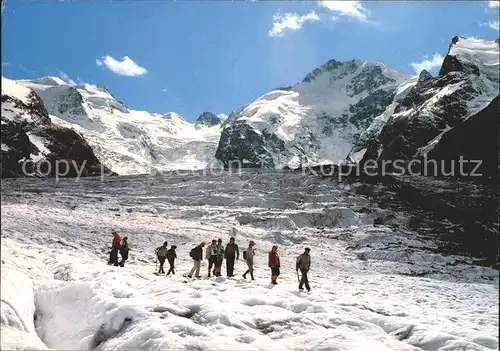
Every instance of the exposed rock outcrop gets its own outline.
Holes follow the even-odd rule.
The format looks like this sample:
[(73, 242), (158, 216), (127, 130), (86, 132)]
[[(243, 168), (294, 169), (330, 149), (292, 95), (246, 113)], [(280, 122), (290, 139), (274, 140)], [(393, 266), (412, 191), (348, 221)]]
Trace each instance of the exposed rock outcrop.
[(81, 135), (71, 129), (55, 125), (51, 121), (46, 108), (38, 95), (30, 89), (21, 86), (12, 81), (3, 78), (2, 82), (1, 151), (1, 178), (30, 176), (53, 177), (65, 177), (112, 175), (114, 174), (99, 161), (89, 145)]

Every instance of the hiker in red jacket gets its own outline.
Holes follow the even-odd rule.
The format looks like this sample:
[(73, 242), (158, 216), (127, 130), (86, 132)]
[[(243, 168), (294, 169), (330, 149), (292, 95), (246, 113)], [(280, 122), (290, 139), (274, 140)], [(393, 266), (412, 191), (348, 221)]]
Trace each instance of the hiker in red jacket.
[(269, 253), (269, 257), (268, 264), (271, 269), (271, 284), (277, 284), (276, 280), (280, 274), (280, 261), (279, 256), (277, 251), (279, 246), (275, 245), (274, 245)]
[(118, 253), (120, 246), (121, 240), (120, 235), (116, 232), (118, 231), (113, 231), (112, 234), (113, 235), (112, 246), (108, 263), (110, 265), (118, 266), (119, 265), (118, 260)]

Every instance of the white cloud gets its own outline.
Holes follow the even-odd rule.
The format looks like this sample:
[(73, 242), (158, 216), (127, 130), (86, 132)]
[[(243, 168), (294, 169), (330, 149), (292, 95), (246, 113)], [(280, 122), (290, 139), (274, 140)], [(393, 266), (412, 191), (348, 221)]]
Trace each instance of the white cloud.
[(490, 21), (488, 24), (488, 25), (490, 28), (495, 30), (498, 31), (500, 30), (500, 22), (498, 21)]
[(441, 67), (444, 59), (444, 57), (440, 54), (435, 53), (431, 60), (427, 59), (429, 58), (425, 58), (420, 62), (416, 62), (410, 64), (418, 75), (422, 70), (430, 71), (429, 72), (434, 69), (437, 68)]
[(367, 21), (369, 14), (369, 10), (362, 6), (361, 1), (350, 1), (346, 0), (342, 1), (338, 1), (322, 0), (324, 1), (319, 1), (319, 5), (328, 9), (331, 11), (335, 12), (340, 15), (352, 17), (356, 18), (362, 21)]
[(310, 21), (318, 21), (319, 19), (318, 15), (313, 11), (305, 15), (299, 15), (295, 13), (286, 13), (282, 15), (278, 13), (273, 16), (273, 28), (267, 33), (271, 37), (279, 37), (283, 36), (283, 32), (288, 29), (289, 30), (300, 30), (305, 22)]
[(59, 78), (60, 78), (67, 83), (71, 85), (77, 85), (74, 80), (71, 79), (66, 73), (62, 72), (59, 73)]
[(491, 8), (498, 7), (500, 7), (500, 1), (496, 0), (497, 1), (493, 0), (491, 0), (488, 2), (488, 6)]
[(228, 117), (229, 116), (223, 113), (221, 113), (217, 115), (220, 119), (221, 121), (225, 121)]
[(119, 61), (110, 56), (106, 56), (101, 60), (96, 58), (96, 63), (98, 67), (105, 66), (114, 73), (125, 76), (141, 76), (146, 74), (147, 70), (136, 63), (128, 56), (123, 57), (121, 61)]

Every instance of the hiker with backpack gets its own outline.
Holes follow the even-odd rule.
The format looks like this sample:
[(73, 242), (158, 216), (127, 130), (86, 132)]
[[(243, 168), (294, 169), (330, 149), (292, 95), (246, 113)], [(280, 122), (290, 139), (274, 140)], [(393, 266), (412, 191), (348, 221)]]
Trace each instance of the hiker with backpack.
[[(215, 266), (216, 262), (217, 256), (215, 249), (217, 245), (217, 240), (213, 239), (210, 245), (209, 244), (206, 250), (206, 258), (208, 261), (208, 277), (211, 277), (211, 270), (215, 277)], [(213, 266), (214, 270), (212, 271)]]
[(201, 261), (203, 257), (203, 248), (205, 245), (204, 241), (201, 244), (194, 248), (190, 251), (190, 257), (193, 259), (194, 263), (192, 270), (189, 273), (187, 277), (192, 278), (194, 272), (196, 278), (201, 278), (200, 273)]
[(216, 257), (215, 260), (216, 260), (214, 273), (217, 277), (221, 276), (221, 269), (224, 257), (224, 247), (222, 244), (222, 239), (219, 238), (216, 245), (215, 250)]
[(273, 245), (271, 250), (269, 253), (268, 261), (268, 265), (271, 269), (271, 284), (277, 285), (277, 279), (280, 274), (280, 261), (279, 256), (277, 250), (278, 250), (278, 246), (277, 245)]
[(170, 249), (166, 252), (166, 256), (170, 267), (166, 275), (168, 276), (170, 273), (175, 274), (174, 268), (174, 263), (177, 256), (175, 251), (177, 247), (174, 245), (172, 245)]
[(128, 244), (128, 239), (125, 235), (122, 240), (120, 245), (119, 250), (121, 257), (122, 258), (119, 264), (120, 267), (124, 267), (125, 262), (128, 258), (129, 247)]
[(253, 261), (255, 253), (255, 248), (254, 250), (255, 242), (252, 240), (250, 240), (248, 248), (243, 252), (243, 258), (246, 262), (248, 269), (242, 276), (246, 279), (246, 275), (250, 273), (251, 279), (251, 280), (255, 280), (253, 274)]
[(226, 263), (227, 277), (233, 277), (235, 259), (239, 261), (239, 248), (237, 244), (235, 242), (235, 238), (231, 237), (229, 242), (226, 246), (224, 253), (224, 258), (226, 259)]
[(112, 245), (109, 258), (108, 265), (120, 266), (119, 265), (118, 258), (118, 254), (120, 246), (121, 240), (120, 236), (116, 230), (115, 229), (112, 233), (113, 237), (112, 241)]
[(159, 247), (155, 249), (155, 251), (157, 258), (160, 263), (158, 274), (164, 274), (164, 263), (167, 257), (168, 245), (167, 241), (165, 241), (162, 246)]
[(299, 290), (303, 290), (303, 289), (304, 284), (308, 292), (311, 290), (311, 289), (309, 285), (308, 277), (307, 275), (310, 268), (311, 261), (310, 252), (310, 248), (305, 248), (305, 251), (297, 257), (296, 262), (296, 268), (297, 274), (300, 269), (301, 275), (301, 279), (299, 285)]

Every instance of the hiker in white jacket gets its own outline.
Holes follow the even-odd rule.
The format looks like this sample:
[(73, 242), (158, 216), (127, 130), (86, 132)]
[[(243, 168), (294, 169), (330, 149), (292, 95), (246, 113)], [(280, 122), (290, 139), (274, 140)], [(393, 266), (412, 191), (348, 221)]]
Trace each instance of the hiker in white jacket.
[[(205, 256), (208, 262), (208, 277), (211, 277), (211, 272), (212, 268), (213, 266), (215, 270), (216, 259), (216, 255), (214, 254), (214, 250), (217, 244), (217, 240), (213, 239), (210, 245), (208, 245), (205, 252)], [(215, 276), (215, 271), (212, 272)]]
[(245, 251), (244, 254), (244, 258), (246, 261), (248, 268), (248, 270), (242, 275), (246, 280), (246, 275), (249, 273), (251, 277), (251, 280), (255, 280), (253, 274), (253, 261), (255, 253), (255, 248), (254, 250), (255, 242), (251, 240), (248, 247)]

